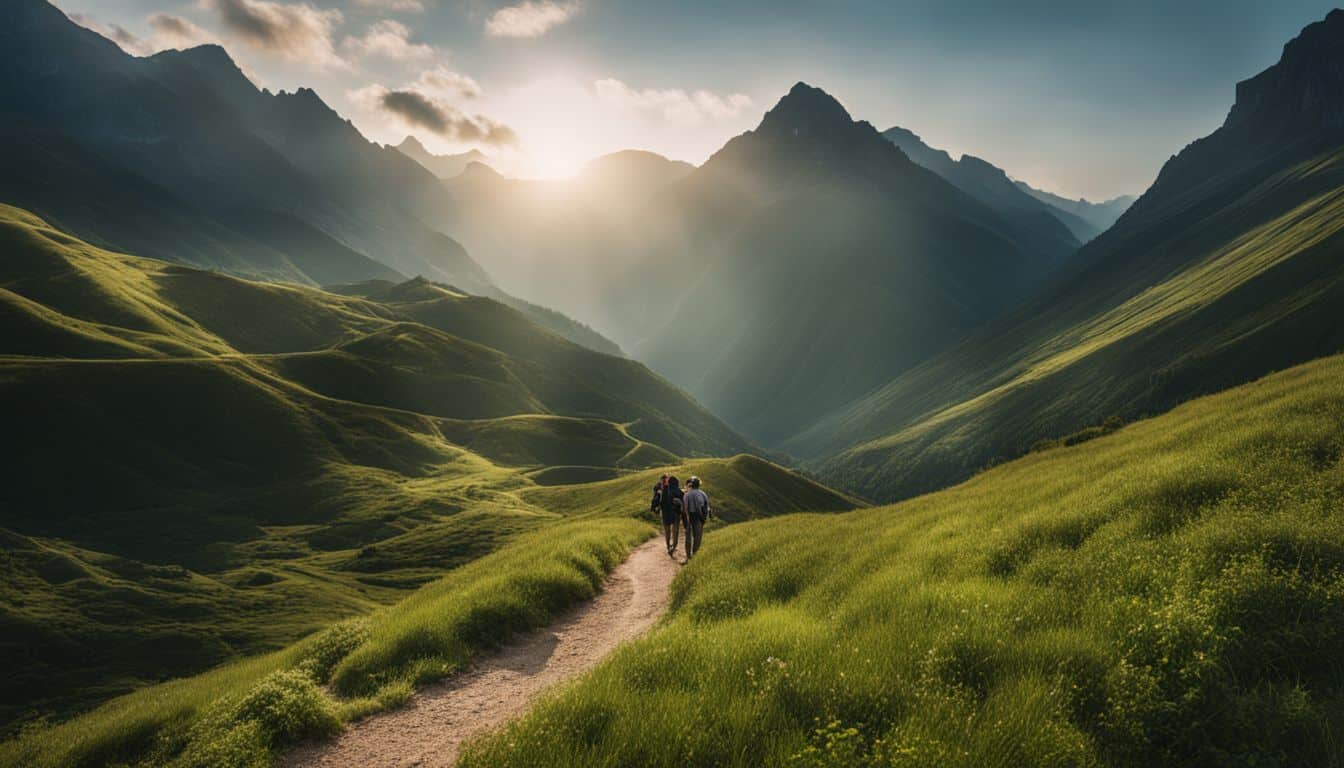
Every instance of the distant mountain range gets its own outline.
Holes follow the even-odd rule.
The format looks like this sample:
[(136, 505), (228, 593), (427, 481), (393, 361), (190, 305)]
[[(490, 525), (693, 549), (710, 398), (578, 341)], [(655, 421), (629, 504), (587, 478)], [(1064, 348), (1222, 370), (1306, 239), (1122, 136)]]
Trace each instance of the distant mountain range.
[(141, 58), (128, 55), (114, 43), (78, 25), (45, 0), (15, 0), (0, 6), (0, 94), (7, 114), (0, 131), (0, 201), (30, 209), (65, 230), (109, 248), (255, 278), (316, 285), (421, 276), (509, 303), (562, 335), (608, 353), (620, 350), (592, 329), (501, 292), (483, 268), (440, 225), (452, 200), (436, 177), (400, 151), (372, 144), (309, 89), (277, 93), (256, 89), (221, 47), (210, 45)]
[(811, 459), (824, 477), (880, 499), (910, 496), (960, 480), (989, 462), (1022, 454), (1039, 440), (1062, 437), (1115, 416), (1127, 419), (1164, 410), (1181, 401), (1344, 349), (1344, 136), (1344, 11), (1336, 10), (1286, 44), (1280, 62), (1237, 86), (1235, 102), (1221, 128), (1185, 148), (1165, 165), (1151, 188), (1106, 232), (1081, 249), (1055, 281), (1034, 300), (852, 404), (826, 416), (782, 444), (788, 451)]
[(472, 163), (487, 163), (488, 157), (476, 148), (464, 153), (448, 155), (436, 155), (428, 151), (416, 137), (408, 135), (395, 149), (418, 163), (441, 179), (451, 178), (460, 174)]
[(624, 347), (690, 391), (736, 427), (766, 443), (785, 437), (821, 413), (862, 395), (1023, 299), (1078, 245), (1058, 221), (1045, 217), (1054, 229), (1043, 229), (1021, 217), (1006, 217), (917, 164), (865, 122), (857, 122), (826, 92), (800, 82), (766, 114), (757, 128), (733, 139), (699, 168), (657, 192), (634, 216), (642, 228), (621, 273), (610, 281), (600, 301), (610, 317), (621, 318)]
[[(7, 190), (7, 201), (28, 207), (83, 235), (140, 253), (265, 277), (312, 283), (388, 276), (389, 268), (402, 275), (421, 275), (475, 290), (491, 284), (486, 274), (453, 239), (427, 224), (442, 209), (443, 195), (435, 177), (400, 153), (371, 144), (308, 89), (279, 94), (255, 88), (220, 46), (205, 46), (138, 59), (92, 31), (80, 27), (44, 0), (15, 0), (0, 7), (0, 41), (7, 53), (0, 65), (0, 91), (10, 113), (23, 118), (27, 134), (45, 134), (46, 158), (16, 156), (9, 162), (33, 166), (29, 173), (38, 178), (48, 163), (69, 163), (78, 152), (101, 159), (87, 184), (111, 190), (128, 183), (154, 194), (123, 195), (117, 204), (150, 218), (166, 207), (185, 220), (210, 221), (214, 259), (198, 261), (179, 251), (174, 234), (142, 226), (129, 235), (102, 224), (107, 217), (76, 204), (81, 191), (53, 185), (65, 177), (49, 177), (45, 190), (28, 192), (21, 183)], [(347, 268), (314, 275), (274, 254), (290, 252), (296, 242), (320, 255), (333, 241), (365, 257), (364, 261), (345, 259)], [(271, 226), (253, 229), (251, 216), (266, 216)], [(6, 146), (5, 152), (19, 152), (25, 144)], [(131, 235), (141, 242), (118, 242)]]
[[(1100, 202), (1091, 202), (1085, 199), (1071, 199), (1037, 189), (1022, 181), (1015, 181), (1016, 185), (1025, 192), (1069, 216), (1079, 217), (1097, 233), (1103, 232), (1111, 227), (1115, 222), (1133, 203), (1137, 198), (1132, 195), (1122, 195)], [(1065, 224), (1069, 223), (1069, 219), (1064, 218)]]
[(1057, 241), (1072, 251), (1105, 229), (1025, 191), (1001, 169), (975, 156), (964, 154), (960, 160), (953, 160), (947, 152), (930, 147), (915, 133), (900, 127), (893, 127), (881, 134), (899, 147), (915, 162), (933, 171), (967, 194), (981, 201), (1006, 218), (1020, 223), (1021, 227), (1032, 231), (1040, 238)]

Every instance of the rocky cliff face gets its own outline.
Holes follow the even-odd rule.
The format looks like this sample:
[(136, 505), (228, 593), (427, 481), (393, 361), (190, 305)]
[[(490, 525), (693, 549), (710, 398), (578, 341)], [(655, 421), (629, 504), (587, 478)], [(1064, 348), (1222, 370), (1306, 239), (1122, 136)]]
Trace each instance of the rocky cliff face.
[(1307, 26), (1297, 37), (1286, 44), (1280, 61), (1257, 75), (1238, 84), (1236, 90), (1236, 101), (1225, 122), (1225, 128), (1249, 128), (1259, 131), (1279, 132), (1344, 128), (1344, 10), (1335, 9), (1323, 20)]

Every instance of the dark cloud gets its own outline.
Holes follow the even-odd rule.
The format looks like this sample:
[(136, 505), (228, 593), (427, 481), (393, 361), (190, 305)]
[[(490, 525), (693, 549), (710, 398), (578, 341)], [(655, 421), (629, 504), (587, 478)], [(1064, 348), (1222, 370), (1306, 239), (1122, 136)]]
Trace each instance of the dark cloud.
[(507, 126), (479, 115), (469, 116), (453, 107), (416, 91), (408, 90), (387, 90), (381, 94), (380, 102), (382, 107), (411, 125), (431, 131), (444, 138), (461, 142), (471, 142), (495, 145), (515, 145), (518, 140), (513, 130)]
[(306, 3), (289, 4), (267, 0), (203, 0), (218, 13), (221, 22), (231, 35), (252, 46), (319, 69), (344, 69), (349, 65), (336, 54), (332, 39), (333, 30), (343, 21), (343, 13), (334, 9), (320, 9)]
[(185, 37), (195, 36), (199, 33), (200, 28), (183, 18), (164, 13), (154, 13), (149, 18), (149, 24), (156, 31), (164, 34)]

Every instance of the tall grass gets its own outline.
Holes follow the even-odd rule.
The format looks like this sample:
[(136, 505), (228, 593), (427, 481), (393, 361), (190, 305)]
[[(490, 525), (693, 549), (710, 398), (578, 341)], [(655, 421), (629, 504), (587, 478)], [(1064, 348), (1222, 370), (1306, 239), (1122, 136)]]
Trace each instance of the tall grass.
[(714, 533), (701, 556), (675, 580), (673, 619), (505, 731), (469, 748), (463, 763), (470, 768), (588, 766), (1325, 766), (1344, 763), (1344, 358), (1332, 357), (1202, 401), (1078, 446), (1050, 449), (986, 473), (961, 486), (898, 505), (840, 515), (799, 515), (739, 525)]
[(476, 653), (505, 641), (511, 634), (541, 626), (567, 607), (596, 594), (604, 575), (619, 563), (631, 546), (651, 534), (649, 524), (629, 519), (605, 519), (549, 526), (454, 571), (401, 602), (363, 618), (335, 626), (281, 652), (237, 663), (191, 678), (154, 686), (112, 701), (86, 715), (54, 727), (34, 729), (0, 747), (0, 765), (33, 766), (169, 765), (187, 767), (268, 765), (273, 751), (299, 739), (330, 734), (344, 721), (404, 701), (415, 686), (458, 670)]

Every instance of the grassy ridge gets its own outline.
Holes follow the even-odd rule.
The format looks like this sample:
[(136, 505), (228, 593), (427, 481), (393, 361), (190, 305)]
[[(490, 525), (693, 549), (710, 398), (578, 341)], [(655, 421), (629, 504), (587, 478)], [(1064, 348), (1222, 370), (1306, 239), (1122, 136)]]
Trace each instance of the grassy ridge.
[[(325, 735), (341, 721), (402, 702), (415, 686), (453, 672), (472, 654), (513, 632), (545, 624), (555, 612), (589, 595), (631, 544), (653, 532), (643, 507), (658, 470), (647, 470), (602, 483), (542, 488), (525, 484), (505, 494), (487, 475), (455, 486), (431, 476), (422, 490), (470, 507), (353, 549), (350, 544), (376, 536), (359, 516), (326, 524), (287, 529), (251, 547), (284, 549), (305, 545), (305, 556), (269, 559), (257, 552), (237, 568), (204, 577), (179, 567), (156, 566), (73, 550), (58, 542), (6, 540), (13, 553), (31, 550), (40, 562), (20, 571), (26, 580), (5, 587), (33, 597), (30, 627), (41, 627), (48, 644), (62, 621), (71, 621), (80, 637), (144, 649), (143, 639), (97, 633), (52, 612), (58, 604), (74, 616), (97, 582), (124, 600), (177, 599), (229, 609), (241, 624), (264, 623), (281, 638), (303, 620), (311, 630), (331, 616), (363, 616), (267, 656), (234, 663), (192, 678), (145, 687), (62, 724), (36, 730), (0, 746), (0, 764), (49, 765), (176, 765), (249, 764), (294, 739)], [(855, 503), (760, 459), (741, 457), (728, 460), (699, 460), (673, 470), (702, 473), (723, 519), (736, 520), (813, 508), (850, 509)], [(289, 728), (229, 709), (262, 694), (280, 698), (275, 717), (309, 724)], [(243, 595), (266, 601), (310, 603), (300, 614), (268, 602), (249, 611), (220, 597), (231, 583)], [(79, 588), (63, 605), (32, 573)], [(202, 636), (221, 627), (217, 616), (206, 613), (196, 625), (179, 620), (178, 626)], [(448, 568), (456, 569), (387, 608), (376, 608)], [(168, 659), (161, 644), (159, 656), (135, 661), (161, 672)], [(315, 654), (323, 657), (319, 675), (308, 674)], [(118, 581), (114, 574), (126, 568), (139, 578)], [(315, 690), (318, 681), (332, 685), (334, 697)], [(115, 602), (110, 594), (97, 599), (109, 607)], [(151, 621), (142, 629), (151, 636), (157, 627)], [(373, 519), (392, 530), (399, 523)], [(314, 650), (336, 644), (340, 652)], [(311, 679), (294, 678), (296, 668)], [(195, 585), (214, 591), (193, 593)]]
[[(29, 212), (0, 204), (0, 420), (22, 443), (0, 481), (0, 536), (14, 544), (0, 554), (0, 651), (19, 662), (0, 684), (0, 736), (41, 717), (64, 718), (134, 688), (280, 647), (348, 615), (364, 613), (559, 517), (520, 498), (517, 491), (535, 486), (527, 474), (555, 465), (585, 464), (610, 473), (676, 461), (673, 452), (736, 452), (747, 444), (691, 399), (637, 363), (579, 348), (502, 304), (419, 280), (387, 284), (375, 295), (344, 295), (302, 287), (260, 283), (104, 250), (61, 231)], [(552, 484), (568, 479), (564, 470), (542, 478)]]
[(739, 525), (715, 534), (705, 552), (675, 580), (673, 620), (537, 709), (513, 728), (474, 747), (465, 766), (944, 766), (1339, 765), (1344, 756), (1344, 415), (1344, 359), (1336, 356), (1200, 401), (1083, 444), (1042, 451), (983, 474), (960, 486), (894, 506), (835, 516), (802, 515)]
[(1253, 172), (1231, 173), (1221, 158), (1184, 183), (1157, 185), (1115, 229), (1086, 246), (1076, 258), (1080, 269), (1022, 309), (786, 441), (780, 448), (815, 460), (818, 474), (829, 483), (888, 501), (948, 486), (994, 461), (1020, 456), (1037, 440), (1056, 438), (1116, 415), (1129, 419), (1167, 409), (1194, 396), (1215, 392), (1344, 349), (1344, 327), (1338, 307), (1344, 296), (1344, 152), (1335, 141), (1322, 150), (1319, 141), (1277, 153), (1245, 150), (1239, 154), (1262, 159)]
[[(474, 654), (494, 646), (516, 632), (543, 625), (565, 608), (596, 593), (604, 575), (623, 559), (630, 546), (651, 534), (649, 525), (625, 518), (561, 525), (524, 537), (504, 550), (479, 559), (422, 588), (406, 600), (357, 621), (340, 625), (277, 653), (226, 666), (199, 676), (144, 689), (116, 700), (83, 717), (53, 728), (32, 730), (23, 738), (0, 745), (0, 764), (35, 766), (95, 766), (112, 764), (198, 766), (266, 764), (273, 749), (300, 738), (322, 735), (340, 727), (339, 722), (404, 700), (414, 686), (454, 672)], [(334, 697), (316, 686), (328, 682), (345, 696)]]

